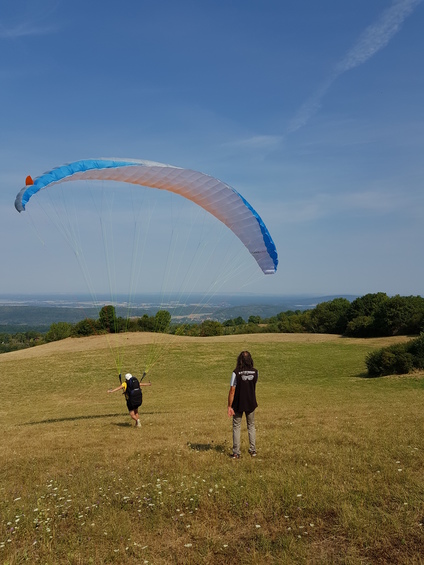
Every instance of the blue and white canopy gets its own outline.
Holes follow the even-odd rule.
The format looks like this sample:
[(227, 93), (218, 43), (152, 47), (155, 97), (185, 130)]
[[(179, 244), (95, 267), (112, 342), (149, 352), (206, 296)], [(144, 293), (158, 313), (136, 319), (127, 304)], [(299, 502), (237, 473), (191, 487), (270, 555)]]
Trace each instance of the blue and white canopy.
[(276, 273), (278, 262), (277, 250), (269, 232), (258, 213), (251, 206), (236, 190), (214, 177), (192, 170), (154, 162), (125, 159), (89, 159), (74, 162), (53, 169), (34, 179), (27, 177), (26, 185), (18, 194), (15, 201), (15, 207), (19, 212), (23, 211), (30, 198), (42, 189), (62, 182), (85, 180), (119, 181), (173, 192), (193, 201), (226, 225), (238, 237), (255, 259), (265, 275)]

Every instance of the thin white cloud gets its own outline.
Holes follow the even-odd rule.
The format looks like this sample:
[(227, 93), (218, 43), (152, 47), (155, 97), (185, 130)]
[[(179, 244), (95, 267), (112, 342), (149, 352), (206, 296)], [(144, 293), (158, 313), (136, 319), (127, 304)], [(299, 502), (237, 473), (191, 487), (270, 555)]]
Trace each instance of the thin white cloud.
[(45, 35), (58, 32), (59, 28), (56, 24), (46, 23), (53, 15), (56, 11), (59, 4), (58, 0), (30, 0), (32, 1), (24, 6), (19, 6), (19, 2), (14, 4), (14, 11), (16, 15), (8, 20), (3, 16), (0, 26), (0, 39), (17, 39), (25, 37), (38, 36)]
[(54, 33), (58, 30), (52, 26), (38, 26), (35, 22), (29, 21), (27, 22), (22, 22), (12, 27), (7, 27), (0, 25), (0, 38), (5, 39), (15, 39), (23, 37), (34, 36), (46, 35), (47, 34)]
[(377, 187), (354, 192), (336, 194), (332, 193), (318, 193), (309, 198), (281, 202), (272, 206), (262, 205), (261, 210), (270, 222), (290, 224), (303, 224), (314, 221), (336, 217), (340, 217), (340, 215), (365, 217), (370, 214), (374, 217), (385, 216), (396, 213), (403, 213), (413, 221), (422, 217), (423, 207), (422, 197), (414, 195), (405, 196), (403, 192), (397, 191), (391, 192)]
[(288, 128), (289, 133), (296, 131), (305, 125), (309, 120), (319, 109), (323, 98), (336, 79), (342, 74), (364, 63), (387, 45), (394, 36), (399, 30), (405, 19), (409, 16), (423, 0), (394, 0), (391, 6), (382, 13), (375, 23), (366, 28), (354, 45), (336, 66), (333, 72), (321, 85), (316, 91), (301, 107), (295, 116), (291, 121)]
[(334, 74), (324, 81), (311, 97), (302, 105), (290, 123), (288, 129), (288, 133), (292, 133), (304, 126), (319, 109), (321, 105), (321, 101), (333, 83), (336, 79), (338, 75), (334, 73)]
[(266, 135), (257, 135), (241, 139), (240, 139), (224, 144), (226, 145), (230, 145), (234, 147), (243, 147), (255, 149), (266, 148), (271, 148), (276, 146), (280, 144), (283, 139), (282, 136)]
[(422, 0), (395, 0), (391, 6), (385, 10), (375, 24), (368, 27), (362, 34), (357, 42), (336, 67), (336, 71), (340, 74), (356, 67), (364, 63), (376, 53), (386, 46), (389, 42), (399, 30), (403, 22), (414, 10)]

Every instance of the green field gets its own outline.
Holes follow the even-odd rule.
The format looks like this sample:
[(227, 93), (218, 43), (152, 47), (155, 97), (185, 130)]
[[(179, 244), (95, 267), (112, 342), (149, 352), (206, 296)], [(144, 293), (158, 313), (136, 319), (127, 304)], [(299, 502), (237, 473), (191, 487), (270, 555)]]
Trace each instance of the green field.
[[(423, 374), (375, 379), (365, 379), (365, 357), (369, 351), (395, 341), (391, 339), (355, 340), (331, 336), (274, 334), (207, 338), (172, 338), (149, 374), (153, 386), (145, 389), (141, 415), (142, 429), (132, 427), (121, 394), (107, 395), (107, 389), (118, 384), (114, 361), (104, 336), (67, 340), (0, 356), (0, 428), (2, 436), (0, 451), (0, 562), (4, 564), (32, 563), (53, 564), (161, 564), (342, 563), (347, 564), (424, 563), (424, 445)], [(245, 422), (242, 431), (242, 459), (231, 461), (231, 422), (226, 415), (229, 379), (239, 351), (249, 349), (259, 370), (257, 424), (257, 459), (249, 458)], [(138, 373), (152, 348), (148, 341), (159, 337), (132, 333), (123, 344), (124, 369)]]

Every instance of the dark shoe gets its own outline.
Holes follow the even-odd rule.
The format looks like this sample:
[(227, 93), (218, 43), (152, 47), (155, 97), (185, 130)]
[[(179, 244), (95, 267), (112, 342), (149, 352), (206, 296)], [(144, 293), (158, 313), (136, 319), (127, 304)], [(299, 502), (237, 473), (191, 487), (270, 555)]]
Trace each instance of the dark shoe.
[(235, 453), (233, 453), (230, 457), (230, 458), (235, 459), (240, 459), (240, 455)]
[(251, 457), (256, 457), (257, 454), (256, 451), (250, 451), (249, 449), (249, 455), (250, 453)]

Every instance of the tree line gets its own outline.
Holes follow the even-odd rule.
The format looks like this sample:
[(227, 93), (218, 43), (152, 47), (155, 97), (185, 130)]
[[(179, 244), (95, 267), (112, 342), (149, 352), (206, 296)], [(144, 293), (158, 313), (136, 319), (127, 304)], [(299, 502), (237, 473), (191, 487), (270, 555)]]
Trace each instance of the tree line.
[[(107, 305), (101, 308), (97, 319), (87, 318), (74, 324), (66, 322), (53, 323), (46, 333), (31, 331), (13, 334), (0, 333), (0, 353), (24, 348), (72, 337), (83, 337), (105, 333), (138, 332), (158, 332), (201, 337), (253, 333), (318, 333), (337, 334), (349, 337), (382, 337), (400, 335), (418, 335), (424, 332), (424, 299), (419, 296), (391, 296), (381, 292), (358, 297), (351, 302), (345, 298), (338, 298), (317, 304), (314, 308), (305, 311), (289, 310), (268, 318), (252, 315), (246, 320), (240, 316), (223, 322), (212, 320), (205, 320), (200, 323), (190, 323), (176, 324), (171, 322), (171, 314), (165, 310), (160, 310), (154, 315), (145, 314), (141, 317), (125, 318), (116, 315), (115, 306)], [(405, 368), (419, 368), (420, 361), (416, 364), (414, 349), (400, 352), (401, 346), (393, 346), (388, 355), (381, 355), (378, 361), (376, 355), (366, 360), (370, 375), (389, 374)], [(392, 355), (404, 359), (396, 365)], [(392, 359), (391, 365), (386, 359)]]
[(424, 299), (419, 296), (402, 296), (398, 295), (391, 297), (384, 293), (380, 292), (359, 297), (351, 302), (345, 298), (337, 298), (330, 301), (320, 303), (312, 309), (303, 311), (285, 311), (269, 318), (262, 319), (258, 316), (250, 316), (247, 321), (240, 317), (228, 320), (222, 323), (210, 321), (204, 322), (198, 326), (192, 325), (183, 325), (178, 328), (178, 332), (188, 335), (201, 335), (207, 330), (214, 331), (214, 335), (222, 335), (234, 333), (254, 333), (263, 332), (286, 333), (322, 333), (343, 335), (347, 337), (382, 337), (400, 335), (415, 335), (424, 330)]

